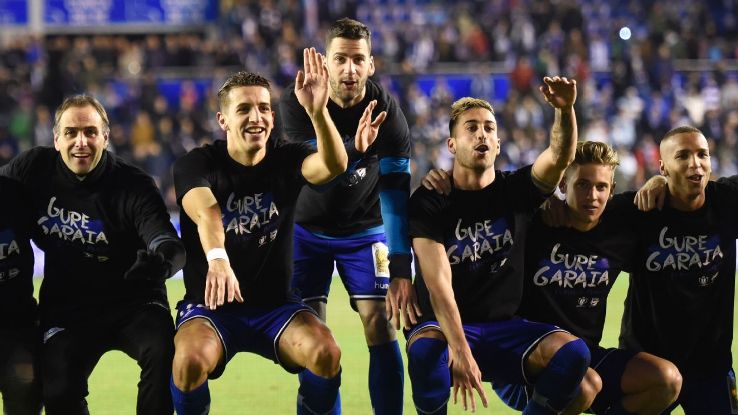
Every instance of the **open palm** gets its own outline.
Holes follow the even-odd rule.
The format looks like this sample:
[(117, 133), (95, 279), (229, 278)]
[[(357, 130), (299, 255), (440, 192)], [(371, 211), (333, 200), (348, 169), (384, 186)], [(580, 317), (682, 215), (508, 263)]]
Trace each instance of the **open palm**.
[(329, 95), (328, 88), (328, 72), (325, 64), (323, 55), (319, 53), (313, 48), (306, 48), (303, 53), (304, 59), (304, 71), (298, 71), (295, 83), (295, 93), (299, 102), (309, 114), (313, 114), (321, 110), (326, 107)]

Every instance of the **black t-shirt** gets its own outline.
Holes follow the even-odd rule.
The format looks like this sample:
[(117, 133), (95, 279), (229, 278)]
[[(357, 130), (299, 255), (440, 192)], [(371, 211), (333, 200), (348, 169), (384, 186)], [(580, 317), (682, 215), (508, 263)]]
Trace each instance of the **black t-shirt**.
[(152, 179), (141, 170), (104, 151), (99, 164), (82, 181), (66, 166), (58, 152), (52, 148), (38, 147), (21, 154), (3, 168), (3, 173), (22, 182), (31, 199), (31, 207), (37, 226), (34, 239), (45, 252), (44, 276), (39, 299), (42, 325), (66, 327), (79, 323), (93, 322), (99, 313), (116, 307), (154, 302), (168, 306), (164, 282), (123, 280), (123, 275), (135, 261), (137, 250), (146, 249), (153, 240), (165, 236), (177, 239), (176, 234), (163, 201)]
[[(395, 99), (377, 83), (369, 79), (366, 84), (366, 93), (362, 102), (349, 108), (342, 108), (329, 99), (327, 106), (331, 117), (347, 148), (354, 148), (355, 135), (360, 118), (370, 101), (378, 100), (373, 116), (387, 110), (387, 117), (379, 129), (377, 138), (356, 165), (352, 163), (347, 171), (338, 177), (328, 186), (317, 188), (306, 186), (300, 195), (295, 219), (297, 223), (312, 231), (340, 237), (353, 234), (382, 224), (379, 196), (380, 187), (394, 187), (390, 182), (385, 186), (380, 186), (379, 160), (386, 157), (410, 158), (410, 134), (406, 119)], [(280, 114), (286, 136), (293, 142), (304, 142), (317, 139), (309, 117), (296, 98), (293, 84), (286, 88), (280, 103)], [(402, 179), (401, 190), (409, 195), (409, 173), (406, 178)]]
[[(452, 284), (456, 302), (463, 322), (467, 323), (505, 320), (511, 318), (518, 308), (523, 289), (523, 253), (527, 228), (534, 212), (546, 198), (534, 184), (531, 175), (531, 166), (512, 172), (496, 171), (495, 181), (483, 189), (474, 191), (453, 189), (450, 195), (440, 195), (434, 191), (419, 187), (409, 200), (410, 238), (428, 238), (444, 245), (452, 271)], [(435, 319), (428, 292), (420, 267), (416, 266), (416, 289), (424, 320)]]
[[(177, 198), (180, 207), (185, 194), (193, 188), (206, 187), (211, 189), (220, 206), (225, 234), (225, 248), (229, 257), (230, 265), (239, 281), (240, 289), (246, 304), (274, 306), (290, 300), (290, 280), (292, 276), (292, 264), (294, 217), (295, 206), (300, 189), (306, 182), (301, 172), (302, 161), (313, 151), (306, 144), (273, 142), (271, 138), (265, 158), (254, 166), (246, 167), (231, 158), (227, 151), (226, 142), (222, 140), (193, 150), (178, 160), (174, 166), (174, 179)], [(200, 240), (197, 227), (183, 210), (180, 217), (182, 236), (188, 254), (184, 272), (186, 289), (185, 300), (203, 303), (208, 264)]]
[[(623, 347), (650, 352), (674, 362), (683, 374), (706, 373), (730, 364), (733, 323), (733, 309), (736, 259), (735, 240), (738, 235), (738, 178), (734, 175), (731, 179), (707, 183), (705, 204), (695, 212), (683, 212), (667, 207), (662, 210), (636, 214), (634, 222), (638, 235), (639, 253), (626, 300), (620, 342)], [(632, 192), (624, 197), (632, 200)]]
[(19, 183), (0, 175), (0, 198), (3, 202), (0, 206), (0, 329), (28, 327), (34, 325), (37, 319), (36, 301), (33, 296), (33, 275), (34, 257), (30, 242), (30, 235), (32, 223), (26, 197)]
[(584, 232), (571, 228), (557, 228), (546, 226), (538, 214), (534, 219), (527, 236), (524, 294), (518, 314), (526, 319), (554, 324), (567, 330), (594, 346), (599, 344), (604, 326), (608, 295), (621, 270), (628, 270), (634, 254), (633, 234), (629, 226), (625, 226), (618, 216), (606, 211), (601, 218), (600, 223), (591, 230)]

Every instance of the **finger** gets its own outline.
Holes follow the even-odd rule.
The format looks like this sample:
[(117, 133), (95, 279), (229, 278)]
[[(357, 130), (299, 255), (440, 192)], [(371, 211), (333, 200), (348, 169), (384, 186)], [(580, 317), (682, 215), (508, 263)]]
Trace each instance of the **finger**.
[(209, 294), (209, 305), (211, 309), (215, 309), (216, 308), (217, 286), (217, 281), (215, 280), (211, 280)]
[(244, 300), (240, 291), (240, 285), (238, 281), (236, 280), (234, 285), (234, 289), (235, 299), (239, 302), (243, 303), (245, 301)]
[(488, 407), (488, 400), (486, 394), (486, 393), (480, 380), (481, 379), (475, 379), (474, 389), (475, 388), (476, 389), (482, 403), (482, 404), (485, 408)]
[(234, 285), (234, 283), (235, 279), (233, 279), (229, 278), (227, 281), (226, 300), (229, 303), (233, 302), (235, 294)]
[(460, 388), (461, 392), (463, 407), (463, 408), (465, 412), (468, 408), (468, 403), (467, 398), (468, 390), (466, 385), (462, 385)]
[(453, 403), (456, 404), (458, 403), (458, 397), (459, 387), (458, 383), (454, 381), (453, 390)]
[(378, 128), (385, 120), (387, 116), (387, 112), (386, 111), (382, 111), (374, 120), (370, 125), (374, 128)]
[(217, 285), (217, 305), (219, 306), (224, 304), (225, 292), (226, 285), (225, 281), (219, 281)]
[(420, 307), (416, 299), (414, 298), (413, 297), (412, 306), (413, 307), (415, 314), (415, 316), (420, 317), (423, 315)]
[(304, 87), (305, 74), (302, 70), (298, 70), (295, 81), (295, 93), (296, 93)]
[(205, 287), (204, 298), (205, 304), (207, 308), (210, 308), (210, 303), (209, 299), (210, 295), (210, 280), (208, 279), (206, 279), (206, 283)]
[(318, 67), (318, 61), (317, 54), (315, 48), (310, 48), (310, 59), (312, 74), (316, 74), (319, 72)]
[(305, 48), (303, 51), (303, 61), (304, 71), (306, 75), (306, 76), (311, 73), (310, 51), (310, 49), (309, 48)]
[(318, 73), (321, 77), (326, 75), (327, 70), (326, 68), (324, 56), (320, 53), (316, 53), (317, 57), (317, 68), (316, 68)]
[(393, 307), (391, 317), (394, 329), (396, 330), (400, 330), (401, 326), (401, 311), (399, 307)]

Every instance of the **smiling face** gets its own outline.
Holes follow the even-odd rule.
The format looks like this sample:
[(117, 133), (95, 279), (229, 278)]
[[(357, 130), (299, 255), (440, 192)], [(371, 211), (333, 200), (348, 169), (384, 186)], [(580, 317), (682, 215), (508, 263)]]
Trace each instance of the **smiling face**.
[(566, 195), (566, 200), (572, 222), (573, 227), (579, 230), (586, 231), (596, 226), (614, 189), (614, 167), (604, 164), (589, 163), (581, 165), (573, 164), (568, 168), (559, 189)]
[(364, 98), (366, 83), (369, 77), (374, 74), (374, 63), (370, 51), (369, 45), (365, 39), (354, 40), (340, 37), (332, 38), (328, 45), (327, 52), (328, 58), (326, 63), (329, 75), (330, 90), (330, 97), (335, 103), (344, 108), (352, 107), (360, 102)]
[(252, 157), (265, 153), (266, 144), (272, 130), (274, 121), (274, 114), (272, 110), (270, 93), (265, 87), (253, 85), (232, 88), (227, 92), (226, 104), (217, 115), (219, 124), (222, 130), (226, 132), (229, 151), (233, 149), (237, 154), (246, 154)]
[(62, 113), (55, 128), (54, 139), (55, 148), (60, 154), (66, 166), (78, 176), (85, 176), (97, 166), (108, 143), (108, 134), (105, 122), (96, 109), (91, 104), (82, 106), (71, 106)]
[(448, 139), (448, 147), (450, 152), (455, 155), (455, 165), (480, 173), (492, 168), (496, 157), (500, 153), (500, 148), (495, 117), (490, 110), (480, 107), (475, 107), (465, 111), (458, 116), (452, 132), (452, 137)]
[(704, 193), (711, 174), (711, 163), (708, 144), (704, 135), (698, 132), (682, 132), (668, 137), (663, 140), (660, 146), (661, 155), (660, 166), (661, 173), (666, 177), (669, 191), (675, 204), (693, 209), (701, 207), (704, 202)]

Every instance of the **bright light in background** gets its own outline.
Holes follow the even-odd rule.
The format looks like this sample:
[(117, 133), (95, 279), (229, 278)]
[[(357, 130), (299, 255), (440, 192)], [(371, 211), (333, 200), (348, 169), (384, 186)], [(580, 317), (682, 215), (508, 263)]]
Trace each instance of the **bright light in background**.
[(631, 31), (629, 27), (625, 26), (626, 27), (622, 27), (619, 32), (619, 35), (622, 40), (629, 40), (631, 37)]

